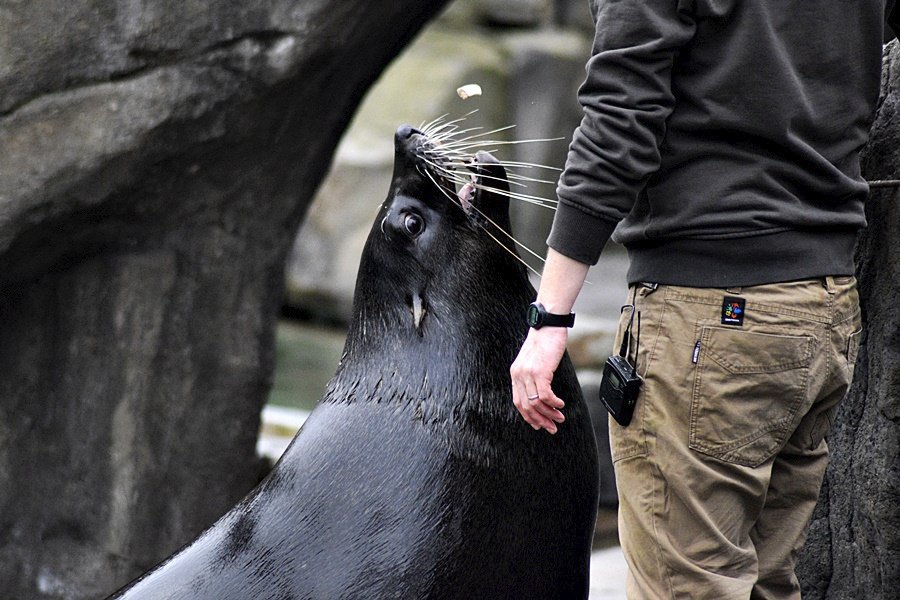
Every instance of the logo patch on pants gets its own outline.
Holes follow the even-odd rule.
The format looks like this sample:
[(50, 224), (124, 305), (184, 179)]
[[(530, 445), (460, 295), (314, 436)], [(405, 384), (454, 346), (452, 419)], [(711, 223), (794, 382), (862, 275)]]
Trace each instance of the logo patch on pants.
[(745, 312), (745, 299), (734, 297), (725, 297), (723, 301), (722, 310), (722, 316), (721, 323), (727, 325), (742, 326)]

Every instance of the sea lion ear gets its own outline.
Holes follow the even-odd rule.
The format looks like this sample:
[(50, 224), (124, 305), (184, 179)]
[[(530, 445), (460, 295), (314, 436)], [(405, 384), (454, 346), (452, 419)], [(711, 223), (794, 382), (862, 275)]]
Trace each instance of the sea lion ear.
[(470, 167), (477, 178), (477, 187), (472, 203), (478, 212), (498, 226), (510, 233), (509, 202), (510, 189), (505, 169), (499, 161), (490, 153), (480, 150), (476, 155)]

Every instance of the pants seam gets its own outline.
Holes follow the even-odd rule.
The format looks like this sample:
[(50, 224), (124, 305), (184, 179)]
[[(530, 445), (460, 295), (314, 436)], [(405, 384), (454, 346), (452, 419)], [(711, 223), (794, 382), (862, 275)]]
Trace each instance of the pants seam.
[[(644, 421), (648, 407), (644, 405), (642, 415), (641, 430), (645, 453), (656, 475), (657, 482), (654, 486), (651, 514), (656, 555), (657, 568), (660, 574), (665, 580), (665, 584), (672, 600), (676, 600), (675, 592), (671, 574), (662, 547), (662, 543), (660, 535), (659, 518), (662, 508), (662, 502), (665, 491), (666, 482), (656, 457), (658, 450), (657, 445), (654, 440), (652, 453), (650, 449), (650, 433), (645, 430)], [(662, 305), (655, 337), (644, 370), (645, 378), (655, 357), (669, 305), (666, 295), (661, 300)]]
[(665, 578), (665, 583), (672, 600), (677, 600), (669, 566), (665, 560), (665, 553), (663, 552), (660, 534), (659, 519), (658, 515), (661, 514), (661, 508), (662, 497), (665, 493), (665, 481), (657, 460), (653, 459), (651, 463), (657, 476), (657, 483), (654, 487), (652, 517), (653, 529), (657, 563), (657, 567), (661, 576)]
[(643, 377), (646, 377), (650, 367), (653, 362), (663, 326), (664, 326), (664, 321), (668, 307), (668, 302), (666, 302), (664, 297), (662, 304), (661, 312), (660, 313), (658, 326), (656, 328), (656, 334), (653, 341), (653, 344), (647, 356), (647, 362), (644, 366)]

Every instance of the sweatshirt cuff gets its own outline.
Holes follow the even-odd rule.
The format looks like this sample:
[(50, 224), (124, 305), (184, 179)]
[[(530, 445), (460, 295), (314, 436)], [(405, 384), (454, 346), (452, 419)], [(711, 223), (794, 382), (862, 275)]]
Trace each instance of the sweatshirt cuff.
[(558, 205), (549, 237), (547, 241), (548, 246), (568, 257), (582, 263), (591, 265), (596, 264), (603, 248), (615, 229), (617, 223), (585, 212), (577, 207), (560, 201)]

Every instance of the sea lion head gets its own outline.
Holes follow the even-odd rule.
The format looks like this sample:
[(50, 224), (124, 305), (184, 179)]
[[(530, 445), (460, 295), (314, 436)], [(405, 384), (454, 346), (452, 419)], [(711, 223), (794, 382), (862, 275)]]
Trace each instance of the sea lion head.
[(488, 152), (480, 152), (464, 160), (457, 153), (449, 154), (420, 130), (404, 124), (396, 131), (394, 168), (390, 190), (372, 226), (361, 261), (354, 302), (355, 321), (363, 320), (368, 328), (373, 326), (373, 315), (380, 315), (379, 321), (389, 328), (425, 336), (438, 330), (447, 332), (458, 324), (464, 315), (473, 323), (499, 317), (496, 310), (527, 302), (533, 292), (523, 265), (514, 248), (510, 232), (508, 185), (505, 168)]

